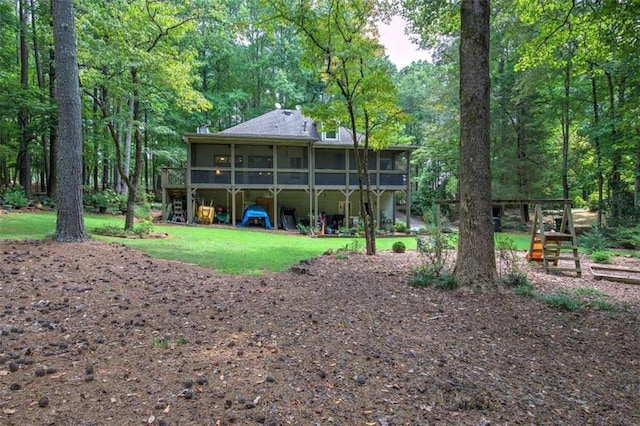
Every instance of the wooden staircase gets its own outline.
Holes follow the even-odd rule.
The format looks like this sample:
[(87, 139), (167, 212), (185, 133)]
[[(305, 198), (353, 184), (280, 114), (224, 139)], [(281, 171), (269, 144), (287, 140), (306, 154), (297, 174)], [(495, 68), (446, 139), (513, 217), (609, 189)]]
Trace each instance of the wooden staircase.
[[(560, 226), (558, 230), (553, 229), (553, 227), (545, 224), (543, 215), (542, 204), (536, 204), (532, 230), (530, 248), (526, 258), (530, 261), (542, 262), (545, 272), (556, 271), (567, 271), (576, 273), (577, 277), (581, 277), (581, 265), (578, 250), (577, 240), (575, 232), (571, 210), (571, 200), (563, 200), (563, 212)], [(571, 267), (566, 265), (567, 261), (570, 262)], [(564, 260), (563, 264), (558, 263)]]

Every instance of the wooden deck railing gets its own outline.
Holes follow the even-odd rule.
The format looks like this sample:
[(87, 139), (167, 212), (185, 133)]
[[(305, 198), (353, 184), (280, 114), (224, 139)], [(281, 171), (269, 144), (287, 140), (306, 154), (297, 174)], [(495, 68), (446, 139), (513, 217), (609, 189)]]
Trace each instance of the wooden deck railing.
[(162, 168), (161, 180), (162, 186), (164, 188), (186, 188), (186, 168)]

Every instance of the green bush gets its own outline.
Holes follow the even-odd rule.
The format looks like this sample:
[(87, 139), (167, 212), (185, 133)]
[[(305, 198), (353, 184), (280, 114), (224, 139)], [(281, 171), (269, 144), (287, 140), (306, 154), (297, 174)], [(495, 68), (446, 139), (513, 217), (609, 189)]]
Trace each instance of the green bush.
[(408, 282), (410, 286), (417, 287), (427, 287), (432, 285), (439, 289), (448, 290), (452, 290), (457, 288), (457, 282), (452, 272), (448, 271), (443, 271), (438, 266), (425, 263), (414, 268)]
[(358, 234), (358, 231), (356, 227), (340, 227), (338, 231), (338, 235), (341, 236), (354, 236)]
[(5, 205), (10, 205), (14, 207), (12, 208), (19, 209), (28, 206), (29, 200), (26, 196), (24, 189), (21, 185), (17, 184), (12, 187), (7, 188), (3, 197)]
[(500, 282), (505, 286), (510, 287), (519, 287), (528, 284), (528, 277), (522, 265), (522, 259), (518, 253), (515, 241), (510, 237), (505, 235), (496, 236), (496, 253), (498, 261), (498, 273)]
[(105, 235), (109, 236), (122, 237), (126, 236), (127, 234), (124, 229), (120, 226), (109, 224), (104, 226), (94, 228), (93, 232), (100, 235)]
[(148, 235), (152, 233), (154, 229), (153, 226), (153, 222), (150, 220), (143, 220), (138, 224), (134, 225), (133, 229), (133, 233), (136, 235), (140, 236), (144, 235)]
[(310, 235), (311, 233), (311, 228), (301, 223), (300, 223), (296, 225), (296, 226), (299, 232), (303, 235)]
[(91, 198), (92, 204), (98, 207), (107, 207), (110, 205), (118, 203), (118, 195), (112, 190), (107, 188), (102, 191), (93, 193)]
[(609, 264), (613, 263), (612, 256), (613, 255), (609, 252), (605, 251), (595, 251), (591, 253), (590, 253), (589, 257), (594, 263), (603, 264)]
[(591, 231), (580, 236), (579, 241), (580, 246), (584, 248), (587, 253), (592, 253), (598, 251), (602, 251), (606, 249), (608, 245), (607, 238), (605, 234), (599, 226), (594, 225)]
[(392, 251), (396, 253), (405, 253), (406, 249), (406, 245), (401, 241), (397, 241), (393, 243), (392, 247)]
[(393, 226), (394, 232), (401, 233), (407, 233), (410, 231), (406, 223), (402, 222), (396, 222)]
[[(593, 212), (598, 210), (598, 193), (593, 193), (589, 195), (588, 200), (585, 200), (584, 208), (588, 210)], [(604, 204), (604, 199), (603, 202)]]
[(627, 249), (634, 250), (640, 248), (640, 226), (633, 227), (621, 227), (613, 228), (610, 232), (613, 246), (622, 248)]

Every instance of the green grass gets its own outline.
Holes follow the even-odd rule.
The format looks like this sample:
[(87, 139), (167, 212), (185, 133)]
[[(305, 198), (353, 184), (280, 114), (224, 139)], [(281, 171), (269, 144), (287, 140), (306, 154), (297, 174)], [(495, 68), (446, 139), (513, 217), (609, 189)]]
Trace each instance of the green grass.
[[(300, 261), (320, 255), (329, 249), (335, 250), (356, 245), (353, 237), (341, 238), (334, 237), (314, 238), (295, 233), (290, 234), (286, 233), (246, 228), (191, 226), (162, 224), (154, 226), (154, 231), (168, 234), (168, 238), (154, 239), (121, 239), (91, 234), (92, 239), (118, 242), (146, 253), (153, 257), (196, 264), (224, 273), (235, 274), (260, 274), (270, 271), (276, 272), (284, 270)], [(0, 216), (0, 239), (42, 239), (52, 236), (55, 230), (56, 215), (50, 211), (36, 213), (14, 213)], [(123, 218), (107, 215), (85, 214), (85, 227), (90, 234), (94, 229), (111, 225), (124, 226)], [(408, 249), (416, 249), (416, 239), (412, 236), (394, 238), (376, 238), (377, 250), (389, 250), (396, 241), (403, 241)], [(357, 246), (364, 249), (364, 238), (359, 238)]]
[(572, 289), (571, 293), (580, 296), (589, 297), (587, 296), (596, 297), (605, 297), (609, 295), (604, 291), (597, 288), (591, 287), (578, 287), (573, 289)]
[(515, 290), (518, 295), (538, 300), (544, 303), (561, 310), (572, 311), (580, 311), (586, 308), (594, 308), (603, 311), (615, 312), (617, 308), (615, 304), (602, 299), (609, 296), (605, 291), (592, 287), (580, 287), (569, 290), (564, 290), (551, 294), (542, 294), (534, 292), (534, 286), (528, 283), (518, 285)]
[(499, 247), (501, 241), (507, 241), (512, 242), (516, 250), (529, 250), (531, 241), (531, 233), (513, 233), (501, 232), (494, 234), (494, 240), (496, 247)]

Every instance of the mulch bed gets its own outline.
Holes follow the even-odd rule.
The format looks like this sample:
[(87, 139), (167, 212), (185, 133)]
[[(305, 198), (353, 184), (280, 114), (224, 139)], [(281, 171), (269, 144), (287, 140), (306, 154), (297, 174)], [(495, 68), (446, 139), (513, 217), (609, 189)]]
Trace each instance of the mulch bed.
[[(640, 424), (640, 286), (596, 280), (586, 272), (582, 278), (544, 274), (535, 266), (527, 271), (537, 291), (549, 293), (581, 287), (598, 287), (615, 310), (601, 310), (592, 306), (579, 311), (564, 311), (508, 290), (476, 292), (413, 288), (406, 284), (412, 268), (420, 263), (418, 254), (384, 252), (372, 257), (359, 254), (320, 256), (285, 272), (258, 276), (227, 276), (193, 265), (154, 259), (122, 245), (97, 242), (58, 244), (48, 241), (3, 241), (0, 266), (0, 425), (102, 425), (125, 424), (179, 425), (286, 425), (567, 424)], [(639, 259), (620, 259), (637, 266)]]

